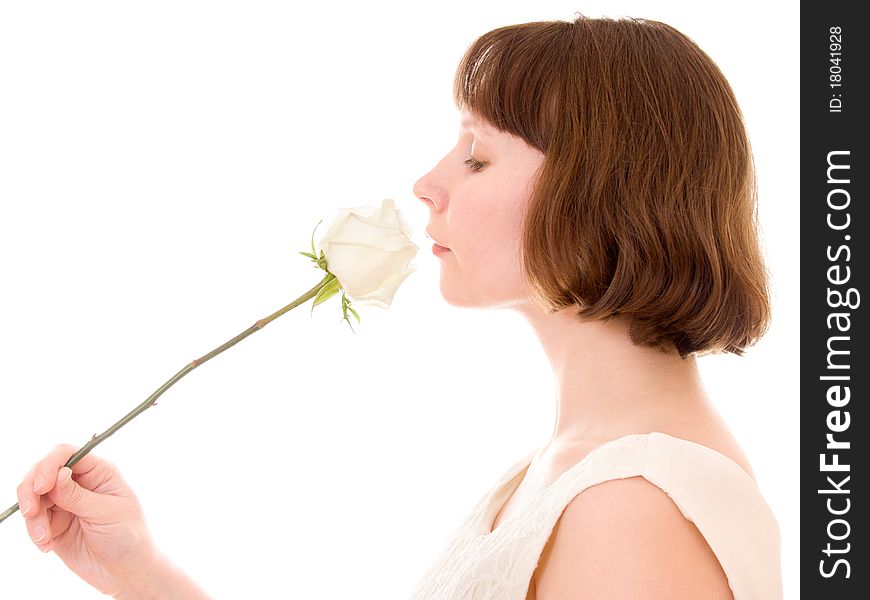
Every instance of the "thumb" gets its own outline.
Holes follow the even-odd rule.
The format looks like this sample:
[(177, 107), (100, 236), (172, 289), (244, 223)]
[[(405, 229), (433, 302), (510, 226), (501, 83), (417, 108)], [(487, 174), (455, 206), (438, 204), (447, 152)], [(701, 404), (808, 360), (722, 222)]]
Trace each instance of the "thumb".
[(58, 472), (55, 488), (48, 493), (56, 505), (65, 510), (80, 517), (91, 520), (99, 520), (106, 517), (110, 508), (106, 497), (84, 488), (72, 479), (72, 470), (68, 467), (62, 467)]

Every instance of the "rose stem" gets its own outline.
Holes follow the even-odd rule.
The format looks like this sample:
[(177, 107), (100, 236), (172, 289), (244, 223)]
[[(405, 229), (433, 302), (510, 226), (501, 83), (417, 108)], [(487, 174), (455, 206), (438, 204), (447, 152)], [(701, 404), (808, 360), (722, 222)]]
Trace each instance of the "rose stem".
[[(321, 288), (329, 284), (335, 277), (332, 273), (328, 274), (313, 288), (289, 304), (267, 317), (259, 320), (243, 332), (203, 356), (192, 361), (158, 388), (155, 392), (133, 410), (101, 434), (95, 435), (68, 460), (64, 466), (71, 467), (79, 461), (93, 449), (137, 416), (155, 404), (158, 397), (183, 377), (197, 367), (226, 350), (287, 312), (317, 295)], [(0, 514), (0, 523), (17, 511), (19, 507), (17, 503)]]

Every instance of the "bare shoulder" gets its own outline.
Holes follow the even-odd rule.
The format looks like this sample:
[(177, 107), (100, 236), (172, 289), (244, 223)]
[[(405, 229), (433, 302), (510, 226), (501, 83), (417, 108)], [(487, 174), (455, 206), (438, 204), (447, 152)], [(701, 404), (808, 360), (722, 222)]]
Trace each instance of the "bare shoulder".
[(566, 507), (556, 525), (542, 554), (534, 579), (537, 600), (558, 600), (596, 598), (694, 599), (729, 600), (733, 597), (718, 559), (694, 524), (685, 518), (667, 494), (640, 476), (608, 481), (591, 487), (576, 496)]

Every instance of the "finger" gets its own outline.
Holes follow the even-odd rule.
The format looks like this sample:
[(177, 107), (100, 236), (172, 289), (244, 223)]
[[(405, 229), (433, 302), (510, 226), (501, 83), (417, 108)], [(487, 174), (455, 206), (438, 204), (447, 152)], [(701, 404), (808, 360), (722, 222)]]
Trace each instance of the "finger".
[(114, 514), (116, 499), (111, 496), (95, 493), (79, 485), (72, 476), (72, 471), (66, 467), (62, 467), (57, 473), (54, 487), (47, 493), (57, 506), (78, 516), (96, 522), (104, 522)]
[(33, 481), (35, 473), (35, 465), (24, 477), (16, 490), (18, 501), (20, 511), (25, 518), (35, 515), (38, 509), (38, 497), (33, 491)]
[(49, 551), (53, 549), (54, 548), (54, 544), (53, 540), (51, 540), (45, 544), (37, 544), (38, 549), (44, 553)]
[(54, 506), (54, 502), (46, 496), (41, 496), (32, 492), (33, 482), (33, 471), (31, 471), (17, 488), (18, 502), (20, 511), (25, 518), (31, 518), (37, 515), (41, 507), (45, 509), (48, 509)]
[[(39, 496), (43, 494), (55, 484), (57, 470), (65, 464), (78, 449), (70, 444), (60, 444), (41, 460), (35, 464), (25, 476), (17, 489), (19, 508), (25, 518), (32, 517), (37, 514)], [(74, 466), (79, 470), (83, 471), (94, 466), (99, 460), (96, 456), (87, 455)]]
[[(36, 464), (33, 482), (33, 491), (37, 494), (43, 494), (53, 487), (56, 481), (58, 471), (79, 450), (74, 446), (67, 444), (60, 444), (42, 460)], [(95, 468), (102, 460), (96, 456), (88, 453), (78, 461), (72, 468), (74, 473), (83, 473)]]
[(51, 538), (51, 532), (48, 514), (48, 510), (41, 505), (32, 517), (25, 519), (26, 528), (30, 537), (35, 544), (39, 545), (43, 545), (49, 542)]
[(50, 524), (51, 538), (56, 539), (61, 537), (67, 532), (74, 517), (71, 513), (58, 507), (54, 507), (48, 511), (48, 516)]
[(94, 461), (90, 461), (84, 466), (80, 468), (78, 463), (73, 467), (74, 479), (82, 487), (100, 494), (107, 494), (126, 497), (130, 495), (129, 488), (115, 465), (106, 459), (99, 458)]

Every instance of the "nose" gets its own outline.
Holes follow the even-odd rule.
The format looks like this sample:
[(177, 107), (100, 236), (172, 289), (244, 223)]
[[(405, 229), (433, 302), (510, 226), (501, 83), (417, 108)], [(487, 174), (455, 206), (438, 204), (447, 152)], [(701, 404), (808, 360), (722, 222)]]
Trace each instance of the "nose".
[(442, 210), (446, 204), (445, 195), (442, 187), (436, 184), (433, 177), (434, 169), (418, 179), (413, 186), (413, 194), (431, 209), (436, 210)]

